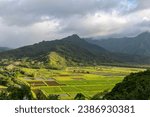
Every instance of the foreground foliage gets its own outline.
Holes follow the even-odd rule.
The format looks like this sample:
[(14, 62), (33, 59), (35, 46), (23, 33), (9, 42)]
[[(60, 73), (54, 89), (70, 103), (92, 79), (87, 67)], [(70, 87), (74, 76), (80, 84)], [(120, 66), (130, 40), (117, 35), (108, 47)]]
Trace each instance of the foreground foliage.
[(146, 71), (137, 73), (133, 73), (125, 77), (123, 81), (120, 83), (116, 84), (116, 85), (112, 90), (112, 91), (104, 96), (103, 99), (114, 100), (146, 100), (150, 99), (150, 70), (148, 70)]

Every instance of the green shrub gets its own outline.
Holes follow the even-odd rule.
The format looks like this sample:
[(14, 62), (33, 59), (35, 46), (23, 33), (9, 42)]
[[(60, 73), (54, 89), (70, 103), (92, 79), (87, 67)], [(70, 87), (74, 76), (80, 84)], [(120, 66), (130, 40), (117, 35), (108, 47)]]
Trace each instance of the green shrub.
[(86, 98), (82, 93), (78, 93), (75, 97), (74, 99), (77, 100), (85, 100)]

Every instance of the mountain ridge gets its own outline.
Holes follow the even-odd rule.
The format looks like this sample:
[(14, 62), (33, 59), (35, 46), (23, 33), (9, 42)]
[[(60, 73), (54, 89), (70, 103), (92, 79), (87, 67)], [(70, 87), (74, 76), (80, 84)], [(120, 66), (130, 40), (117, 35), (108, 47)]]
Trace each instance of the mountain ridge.
[(69, 36), (60, 40), (47, 41), (43, 41), (32, 45), (26, 46), (12, 50), (0, 53), (0, 59), (9, 58), (19, 59), (25, 57), (33, 59), (44, 59), (43, 55), (44, 56), (48, 56), (50, 52), (55, 52), (57, 53), (68, 61), (72, 61), (78, 63), (95, 64), (93, 63), (107, 62), (116, 61), (114, 57), (112, 60), (111, 56), (110, 52), (109, 52), (103, 48), (89, 43), (83, 39), (82, 39), (77, 35), (73, 34), (72, 36)]
[(150, 32), (144, 32), (134, 37), (130, 37), (118, 38), (113, 38), (98, 40), (88, 40), (88, 42), (95, 44), (104, 48), (109, 51), (114, 52), (122, 53), (127, 54), (133, 55), (150, 56)]
[(6, 51), (11, 49), (7, 47), (6, 47), (0, 47), (0, 52)]
[(117, 53), (110, 52), (105, 49), (104, 48), (94, 44), (87, 42), (84, 38), (80, 38), (78, 35), (74, 34), (73, 35), (66, 37), (60, 40), (46, 41), (39, 42), (32, 45), (26, 46), (19, 48), (11, 50), (4, 52), (0, 52), (0, 59), (12, 59), (16, 60), (18, 59), (22, 59), (26, 58), (26, 59), (31, 61), (35, 61), (38, 63), (40, 62), (44, 64), (45, 65), (53, 65), (54, 63), (57, 64), (53, 66), (60, 66), (59, 64), (70, 66), (75, 65), (98, 65), (106, 63), (133, 63), (131, 64), (138, 63), (150, 63), (150, 59), (146, 57), (138, 56), (133, 56), (125, 54)]

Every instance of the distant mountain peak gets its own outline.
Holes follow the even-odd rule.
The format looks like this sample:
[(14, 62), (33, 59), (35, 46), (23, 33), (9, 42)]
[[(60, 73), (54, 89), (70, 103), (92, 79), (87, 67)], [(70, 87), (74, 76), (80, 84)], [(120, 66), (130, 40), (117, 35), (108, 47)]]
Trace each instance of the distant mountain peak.
[(78, 42), (82, 40), (77, 34), (73, 34), (73, 35), (63, 38), (64, 41), (68, 41), (71, 42), (69, 41), (74, 42)]
[[(0, 59), (4, 59), (7, 58), (7, 59), (11, 58), (18, 59), (29, 58), (29, 59), (38, 61), (43, 62), (44, 65), (47, 65), (48, 62), (49, 64), (49, 58), (46, 57), (51, 57), (50, 60), (52, 60), (52, 63), (50, 64), (56, 63), (60, 64), (59, 63), (61, 60), (68, 65), (92, 65), (99, 64), (105, 62), (109, 63), (107, 62), (117, 61), (115, 57), (110, 53), (106, 50), (101, 47), (89, 43), (82, 38), (75, 34), (72, 35), (67, 37), (60, 40), (46, 41), (32, 45), (26, 46), (13, 50), (5, 52), (0, 53)], [(55, 67), (56, 64), (54, 64)]]
[[(47, 67), (55, 67), (60, 64), (65, 64), (69, 66), (76, 65), (98, 65), (102, 63), (106, 63), (131, 62), (149, 62), (146, 57), (142, 58), (137, 58), (137, 56), (134, 57), (126, 55), (127, 54), (120, 54), (112, 53), (106, 50), (102, 47), (94, 44), (89, 43), (82, 38), (75, 34), (72, 35), (67, 37), (62, 39), (63, 40), (44, 41), (40, 43), (37, 43), (33, 45), (26, 46), (12, 50), (0, 53), (0, 59), (16, 59), (14, 60), (28, 58), (29, 61), (41, 62), (41, 64), (39, 66), (43, 65)], [(139, 49), (139, 45), (137, 45), (138, 47)], [(142, 47), (144, 46), (140, 46), (140, 48)]]
[(80, 39), (80, 38), (77, 34), (73, 34), (73, 35), (66, 37), (69, 38), (76, 39)]
[(138, 35), (139, 36), (150, 36), (150, 32), (149, 31), (145, 31), (147, 32), (144, 32)]
[(102, 39), (104, 40), (94, 41), (91, 42), (95, 44), (96, 44), (112, 52), (117, 52), (125, 54), (135, 55), (146, 56), (150, 56), (150, 32), (146, 31), (147, 32), (144, 32), (140, 34), (135, 37), (122, 38), (114, 39), (116, 38), (112, 39), (111, 38), (106, 40)]

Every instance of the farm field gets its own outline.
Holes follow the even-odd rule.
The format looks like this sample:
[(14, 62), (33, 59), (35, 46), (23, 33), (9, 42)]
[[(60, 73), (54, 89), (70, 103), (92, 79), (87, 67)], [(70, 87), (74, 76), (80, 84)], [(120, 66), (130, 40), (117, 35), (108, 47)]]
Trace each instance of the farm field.
[(107, 66), (99, 66), (97, 67), (67, 67), (66, 69), (62, 70), (41, 69), (21, 68), (20, 69), (27, 75), (20, 75), (19, 77), (30, 85), (33, 91), (37, 90), (41, 90), (46, 96), (51, 95), (59, 95), (61, 100), (73, 100), (77, 93), (81, 93), (86, 96), (86, 99), (89, 99), (94, 95), (100, 92), (109, 91), (118, 83), (122, 81), (125, 76), (131, 73), (140, 72), (138, 71), (143, 71), (146, 69), (136, 68), (117, 67)]

